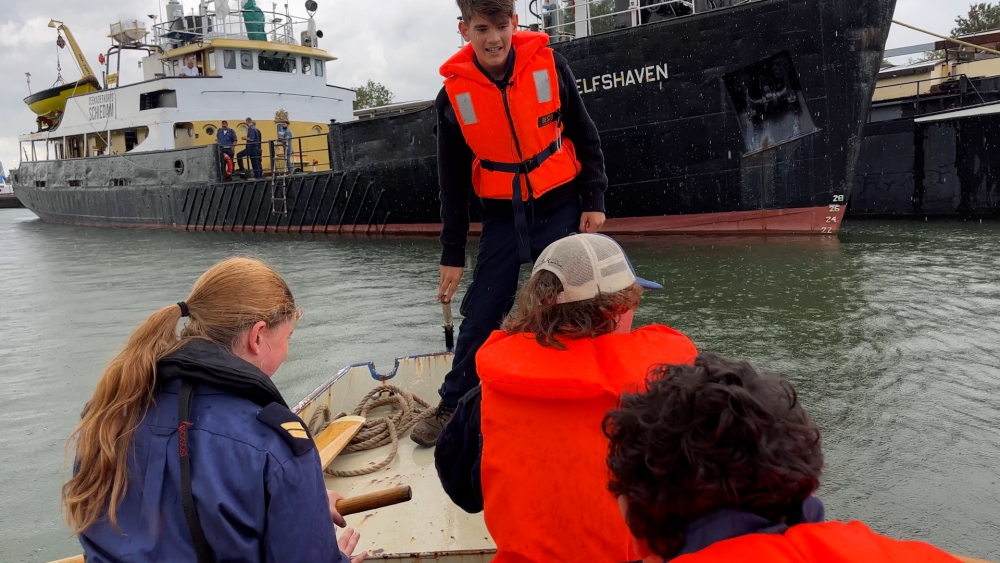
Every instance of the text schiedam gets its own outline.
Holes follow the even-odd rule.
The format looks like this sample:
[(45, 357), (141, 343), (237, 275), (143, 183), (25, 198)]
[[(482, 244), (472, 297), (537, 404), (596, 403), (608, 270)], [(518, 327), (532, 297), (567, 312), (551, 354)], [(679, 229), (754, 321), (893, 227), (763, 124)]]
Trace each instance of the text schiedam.
[(115, 92), (106, 92), (94, 95), (88, 97), (88, 104), (89, 108), (88, 116), (90, 121), (112, 118), (116, 117), (115, 104)]

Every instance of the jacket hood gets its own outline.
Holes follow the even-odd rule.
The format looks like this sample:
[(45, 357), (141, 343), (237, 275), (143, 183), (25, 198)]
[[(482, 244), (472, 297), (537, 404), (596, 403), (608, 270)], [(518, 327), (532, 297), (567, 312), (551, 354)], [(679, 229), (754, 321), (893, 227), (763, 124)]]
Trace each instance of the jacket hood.
[(218, 389), (252, 401), (262, 407), (276, 402), (287, 408), (287, 404), (270, 378), (259, 369), (214, 342), (201, 339), (194, 339), (159, 361), (157, 365), (156, 379), (159, 385), (176, 378), (210, 385)]
[(568, 347), (565, 351), (540, 346), (529, 333), (509, 335), (496, 330), (481, 348), (476, 357), (477, 370), (482, 381), (499, 391), (518, 396), (547, 399), (588, 399), (607, 394), (616, 395), (628, 390), (637, 390), (651, 366), (662, 363), (690, 363), (698, 353), (694, 344), (681, 333), (663, 325), (650, 325), (624, 335), (611, 334), (593, 338), (561, 341)]
[[(474, 51), (471, 44), (467, 44), (440, 67), (439, 73), (446, 79), (456, 76), (460, 76), (486, 84), (491, 84), (491, 80), (477, 67), (474, 61)], [(515, 64), (513, 72), (515, 76), (522, 70), (536, 53), (548, 45), (549, 37), (546, 33), (525, 31), (517, 31), (512, 36), (512, 47), (515, 51)]]

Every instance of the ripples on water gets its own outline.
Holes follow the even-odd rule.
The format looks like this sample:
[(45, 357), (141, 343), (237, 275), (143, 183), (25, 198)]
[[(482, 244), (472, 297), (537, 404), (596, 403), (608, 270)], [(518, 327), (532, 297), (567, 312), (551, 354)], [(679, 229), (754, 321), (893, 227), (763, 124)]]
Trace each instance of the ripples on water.
[[(647, 293), (636, 323), (663, 322), (688, 333), (702, 349), (750, 359), (760, 368), (782, 373), (795, 384), (806, 407), (823, 429), (827, 468), (820, 493), (833, 519), (862, 519), (891, 536), (925, 539), (953, 551), (984, 557), (1000, 558), (1000, 363), (997, 352), (1000, 317), (1000, 224), (849, 223), (839, 242), (814, 238), (672, 238), (628, 240), (625, 245), (640, 274), (663, 283), (667, 291)], [(1, 210), (0, 215), (0, 386), (0, 560), (48, 561), (80, 551), (59, 517), (59, 488), (68, 475), (62, 446), (105, 363), (120, 349), (129, 331), (154, 309), (184, 299), (197, 275), (224, 257), (237, 253), (265, 259), (285, 275), (306, 314), (294, 334), (291, 355), (274, 380), (290, 401), (297, 401), (345, 364), (373, 359), (386, 370), (394, 356), (442, 349), (440, 307), (433, 302), (439, 247), (433, 239), (377, 239), (88, 229), (42, 224), (24, 210)]]

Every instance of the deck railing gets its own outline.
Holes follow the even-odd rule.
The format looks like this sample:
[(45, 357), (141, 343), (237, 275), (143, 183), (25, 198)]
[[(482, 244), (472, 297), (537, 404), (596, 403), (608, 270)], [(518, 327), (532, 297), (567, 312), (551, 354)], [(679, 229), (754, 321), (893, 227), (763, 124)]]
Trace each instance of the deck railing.
[[(531, 0), (531, 13), (543, 22), (536, 28), (549, 34), (555, 42), (571, 40), (576, 38), (608, 32), (621, 28), (639, 26), (649, 22), (654, 13), (664, 17), (679, 17), (723, 7), (728, 7), (755, 1), (757, 0), (629, 0), (626, 8), (618, 9), (616, 0), (576, 0), (572, 2), (565, 0)], [(541, 13), (536, 12), (535, 8), (540, 6)]]
[[(260, 142), (260, 164), (263, 178), (274, 178), (296, 174), (331, 170), (330, 155), (327, 134), (315, 134), (284, 140), (270, 140)], [(251, 178), (253, 173), (253, 159), (258, 158), (250, 155), (247, 143), (240, 143), (232, 147), (234, 155), (232, 179)], [(226, 180), (224, 150), (220, 145), (216, 145), (219, 157), (220, 179)]]
[(885, 108), (899, 106), (901, 99), (908, 104), (912, 104), (913, 112), (907, 112), (905, 117), (914, 117), (951, 109), (960, 109), (968, 105), (976, 105), (989, 102), (977, 86), (977, 81), (982, 87), (984, 81), (991, 80), (995, 84), (986, 91), (1000, 96), (1000, 77), (981, 77), (971, 78), (963, 73), (955, 76), (939, 77), (878, 86), (875, 91), (902, 88), (909, 90), (912, 86), (914, 91), (913, 95), (877, 101), (873, 103), (869, 113), (869, 122), (884, 121), (903, 117), (902, 111), (898, 117), (885, 114)]
[(286, 140), (273, 140), (268, 142), (268, 150), (270, 157), (270, 167), (272, 176), (327, 170), (331, 169), (328, 141), (328, 136), (323, 134), (290, 138)]
[[(165, 52), (180, 46), (196, 42), (206, 42), (218, 38), (259, 40), (287, 44), (300, 44), (301, 32), (309, 28), (309, 19), (275, 11), (250, 12), (243, 10), (229, 12), (225, 17), (212, 12), (185, 15), (153, 26), (153, 42)], [(249, 21), (246, 16), (252, 14), (262, 14), (265, 21), (255, 21), (252, 16)]]

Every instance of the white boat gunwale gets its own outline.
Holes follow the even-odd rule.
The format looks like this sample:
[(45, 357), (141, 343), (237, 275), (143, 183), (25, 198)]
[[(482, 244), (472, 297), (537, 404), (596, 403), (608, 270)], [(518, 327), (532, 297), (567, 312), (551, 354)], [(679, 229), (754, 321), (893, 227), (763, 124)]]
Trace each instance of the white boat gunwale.
[(403, 356), (395, 358), (393, 369), (386, 374), (379, 374), (373, 361), (351, 364), (344, 367), (328, 380), (313, 391), (299, 402), (292, 410), (297, 415), (330, 388), (354, 369), (367, 367), (373, 380), (379, 383), (385, 383), (395, 378), (402, 363), (409, 361), (442, 356), (453, 356), (454, 352), (441, 352)]

